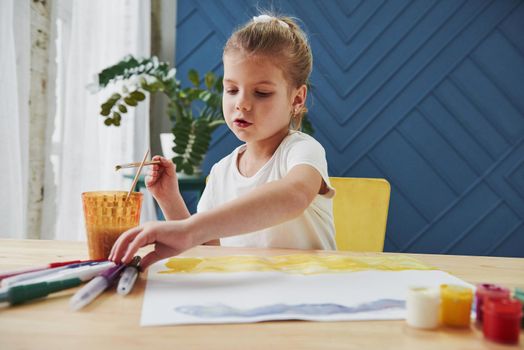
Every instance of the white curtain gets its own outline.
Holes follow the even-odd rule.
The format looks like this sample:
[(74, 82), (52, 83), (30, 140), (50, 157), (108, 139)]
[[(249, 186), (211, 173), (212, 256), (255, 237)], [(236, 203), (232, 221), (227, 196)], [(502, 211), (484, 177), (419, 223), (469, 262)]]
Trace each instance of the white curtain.
[(28, 152), (28, 119), (29, 83), (29, 62), (28, 55), (30, 51), (29, 20), (29, 2), (10, 0), (0, 0), (0, 156), (2, 160), (0, 164), (0, 183), (2, 187), (2, 198), (0, 202), (0, 237), (23, 238), (27, 236), (26, 230), (27, 206)]
[[(115, 88), (92, 95), (85, 87), (94, 81), (94, 76), (104, 68), (117, 62), (129, 54), (139, 57), (150, 56), (150, 1), (136, 0), (98, 0), (82, 1), (59, 0), (53, 2), (52, 41), (56, 40), (56, 62), (52, 62), (51, 71), (55, 70), (58, 78), (54, 87), (56, 103), (51, 109), (49, 125), (47, 159), (51, 159), (53, 166), (46, 171), (42, 239), (85, 240), (82, 214), (81, 192), (95, 190), (127, 190), (131, 183), (113, 170), (116, 164), (141, 160), (149, 145), (149, 101), (123, 115), (121, 127), (108, 127), (103, 124), (103, 118), (99, 115), (100, 105)], [(150, 196), (145, 202), (142, 220), (154, 218)]]

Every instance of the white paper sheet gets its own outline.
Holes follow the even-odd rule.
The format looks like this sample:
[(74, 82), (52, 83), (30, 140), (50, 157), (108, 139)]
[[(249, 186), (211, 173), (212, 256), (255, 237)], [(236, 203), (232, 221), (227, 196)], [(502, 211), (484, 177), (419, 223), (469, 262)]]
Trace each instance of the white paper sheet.
[(159, 271), (166, 270), (164, 266), (165, 260), (150, 266), (143, 305), (141, 321), (141, 326), (154, 326), (176, 324), (242, 323), (272, 320), (286, 320), (290, 319), (324, 321), (361, 320), (385, 320), (405, 318), (405, 302), (407, 291), (410, 286), (432, 286), (437, 287), (441, 284), (456, 284), (474, 287), (447, 273), (438, 270), (368, 271), (329, 273), (310, 275), (292, 274), (281, 272), (259, 272), (159, 274)]

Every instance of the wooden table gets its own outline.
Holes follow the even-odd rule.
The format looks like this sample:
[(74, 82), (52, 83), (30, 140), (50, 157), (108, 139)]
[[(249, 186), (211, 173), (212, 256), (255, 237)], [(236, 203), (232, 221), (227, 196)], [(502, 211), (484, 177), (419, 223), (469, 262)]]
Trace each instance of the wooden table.
[[(70, 312), (68, 308), (69, 299), (76, 289), (72, 289), (55, 294), (44, 300), (39, 300), (13, 307), (0, 306), (0, 349), (96, 349), (206, 349), (381, 349), (505, 349), (524, 348), (524, 336), (522, 330), (520, 346), (504, 346), (485, 341), (481, 330), (474, 324), (468, 329), (452, 329), (443, 327), (432, 331), (419, 330), (408, 327), (404, 321), (320, 322), (288, 321), (249, 324), (146, 327), (139, 326), (146, 276), (142, 274), (130, 295), (122, 297), (113, 292), (107, 292), (79, 312)], [(483, 257), (408, 254), (430, 265), (437, 267), (471, 283), (491, 282), (510, 287), (524, 288), (524, 259)], [(85, 243), (77, 242), (0, 239), (0, 271), (43, 264), (54, 261), (63, 261), (88, 257)], [(292, 250), (274, 249), (270, 250), (215, 247), (197, 247), (185, 253), (186, 256), (214, 256), (238, 254), (273, 255), (296, 253)], [(375, 253), (340, 253), (345, 254), (375, 256)], [(315, 252), (322, 255), (327, 252)]]

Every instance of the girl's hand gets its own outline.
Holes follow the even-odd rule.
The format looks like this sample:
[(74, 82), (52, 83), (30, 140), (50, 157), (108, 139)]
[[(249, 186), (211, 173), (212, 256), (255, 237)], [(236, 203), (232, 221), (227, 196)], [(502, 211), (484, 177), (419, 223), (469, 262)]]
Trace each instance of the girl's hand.
[(129, 263), (135, 255), (139, 248), (152, 244), (155, 244), (154, 250), (143, 257), (140, 264), (141, 271), (145, 269), (152, 264), (162, 259), (177, 255), (186, 250), (196, 245), (193, 241), (185, 220), (178, 221), (156, 222), (149, 222), (140, 226), (131, 229), (123, 233), (117, 240), (113, 246), (109, 256), (109, 260), (119, 263)]
[(152, 157), (152, 160), (160, 161), (160, 164), (156, 164), (151, 167), (145, 178), (145, 183), (147, 188), (161, 206), (165, 203), (167, 203), (175, 198), (179, 193), (178, 181), (176, 173), (176, 165), (170, 160), (159, 155)]

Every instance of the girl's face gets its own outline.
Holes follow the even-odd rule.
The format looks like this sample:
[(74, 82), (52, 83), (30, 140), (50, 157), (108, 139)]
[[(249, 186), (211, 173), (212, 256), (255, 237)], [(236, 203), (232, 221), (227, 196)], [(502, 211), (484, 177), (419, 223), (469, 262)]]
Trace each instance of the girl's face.
[(224, 55), (224, 74), (223, 111), (227, 125), (240, 140), (248, 143), (255, 142), (280, 142), (288, 132), (292, 111), (305, 103), (306, 87), (291, 88), (285, 79), (282, 70), (272, 63), (270, 58), (266, 56), (248, 56), (240, 52), (231, 52)]

